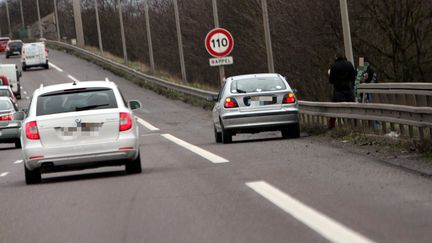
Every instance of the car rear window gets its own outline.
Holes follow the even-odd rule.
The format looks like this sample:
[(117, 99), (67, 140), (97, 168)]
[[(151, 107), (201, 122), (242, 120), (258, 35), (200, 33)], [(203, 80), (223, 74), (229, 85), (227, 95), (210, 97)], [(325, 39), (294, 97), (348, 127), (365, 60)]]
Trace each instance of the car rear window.
[(277, 77), (265, 77), (261, 78), (254, 78), (235, 80), (231, 83), (231, 93), (247, 93), (254, 92), (275, 91), (282, 90), (286, 89), (286, 86), (284, 82), (281, 78)]
[(22, 47), (23, 43), (22, 45), (22, 42), (10, 42), (8, 45), (11, 47)]
[(9, 97), (9, 91), (5, 89), (0, 89), (0, 96), (3, 97)]
[(13, 108), (13, 107), (10, 101), (6, 100), (0, 100), (0, 110), (9, 110)]
[(84, 88), (82, 89), (73, 89), (53, 92), (42, 95), (37, 98), (37, 110), (36, 112), (38, 116), (45, 115), (70, 112), (82, 111), (89, 110), (104, 109), (117, 108), (117, 104), (113, 90), (108, 88)]

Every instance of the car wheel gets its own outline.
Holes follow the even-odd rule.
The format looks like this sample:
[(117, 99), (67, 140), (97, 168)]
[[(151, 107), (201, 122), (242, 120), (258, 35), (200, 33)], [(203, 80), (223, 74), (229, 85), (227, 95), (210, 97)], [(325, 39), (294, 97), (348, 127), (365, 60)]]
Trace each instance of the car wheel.
[(224, 128), (221, 122), (221, 129), (222, 133), (221, 131), (222, 143), (224, 144), (231, 143), (232, 141), (232, 135), (230, 131), (225, 129)]
[(25, 172), (25, 176), (26, 184), (37, 184), (41, 182), (41, 172), (37, 169), (36, 169), (32, 171), (27, 169), (28, 168), (24, 165)]
[(214, 127), (214, 134), (216, 143), (221, 143), (222, 141), (222, 134), (221, 132), (217, 132), (217, 130), (215, 126)]
[(15, 97), (19, 100), (21, 99), (21, 94), (19, 94)]
[(141, 173), (142, 171), (140, 155), (138, 155), (136, 159), (133, 160), (126, 163), (126, 173), (129, 174), (134, 174)]
[(9, 55), (6, 55), (6, 59), (10, 58), (9, 57)]
[(49, 69), (49, 63), (48, 62), (44, 65), (45, 69)]
[(281, 131), (283, 139), (284, 138), (299, 138), (300, 136), (300, 128), (299, 123), (295, 123), (282, 128)]
[(22, 141), (19, 140), (15, 141), (15, 148), (21, 148), (21, 142)]
[(25, 71), (27, 70), (27, 68), (25, 64), (22, 64), (22, 70)]

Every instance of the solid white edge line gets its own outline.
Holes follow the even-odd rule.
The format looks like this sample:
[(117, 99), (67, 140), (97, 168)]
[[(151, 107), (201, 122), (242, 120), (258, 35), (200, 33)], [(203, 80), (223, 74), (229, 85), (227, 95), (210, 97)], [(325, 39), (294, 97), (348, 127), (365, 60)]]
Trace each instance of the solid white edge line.
[(67, 77), (75, 82), (79, 82), (79, 80), (78, 80), (71, 75), (67, 75)]
[(148, 129), (152, 131), (159, 131), (160, 129), (154, 126), (149, 123), (138, 117), (137, 116), (137, 121), (142, 125)]
[(9, 174), (9, 172), (5, 172), (1, 174), (0, 173), (0, 177), (3, 177)]
[(49, 65), (56, 69), (57, 71), (62, 72), (63, 72), (63, 70), (54, 64), (50, 62), (49, 61)]
[(248, 182), (246, 185), (265, 198), (270, 201), (295, 218), (314, 230), (325, 238), (332, 242), (339, 243), (344, 243), (348, 242), (353, 243), (373, 243), (375, 242), (350, 229), (338, 222), (302, 203), (296, 199), (283, 192), (264, 181), (257, 181), (255, 182)]
[(13, 163), (15, 164), (19, 164), (23, 162), (23, 160), (18, 160)]
[(199, 155), (204, 158), (212, 162), (213, 163), (225, 163), (229, 162), (228, 160), (196, 146), (186, 142), (169, 134), (161, 134), (163, 137), (192, 152)]

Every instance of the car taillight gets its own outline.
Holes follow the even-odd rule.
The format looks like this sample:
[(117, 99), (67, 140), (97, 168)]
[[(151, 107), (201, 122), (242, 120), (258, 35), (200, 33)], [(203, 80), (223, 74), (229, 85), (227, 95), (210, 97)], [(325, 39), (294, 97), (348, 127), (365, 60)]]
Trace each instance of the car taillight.
[(0, 117), (0, 121), (13, 120), (13, 115), (12, 114), (8, 114), (6, 115), (1, 115)]
[(40, 139), (40, 138), (37, 126), (37, 122), (35, 121), (31, 121), (27, 123), (26, 123), (25, 127), (26, 135), (27, 138), (32, 140), (36, 140)]
[(128, 113), (121, 112), (120, 115), (120, 120), (119, 131), (125, 131), (131, 129), (132, 125), (132, 122), (130, 114)]
[(228, 97), (228, 98), (225, 99), (224, 106), (226, 108), (233, 108), (238, 107), (238, 105), (235, 99), (233, 98)]
[(283, 99), (283, 104), (288, 104), (297, 102), (296, 101), (296, 99), (294, 93), (288, 93)]
[(46, 47), (45, 49), (45, 53), (47, 57), (49, 52), (49, 51)]

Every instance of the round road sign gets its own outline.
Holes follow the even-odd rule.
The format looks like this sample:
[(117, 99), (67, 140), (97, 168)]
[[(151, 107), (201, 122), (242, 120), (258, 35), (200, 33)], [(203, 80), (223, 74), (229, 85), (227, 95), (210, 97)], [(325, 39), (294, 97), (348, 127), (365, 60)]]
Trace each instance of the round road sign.
[(225, 29), (221, 28), (215, 28), (208, 33), (205, 39), (205, 46), (209, 54), (215, 57), (224, 57), (230, 54), (233, 49), (234, 45), (234, 41), (232, 36), (230, 32)]

